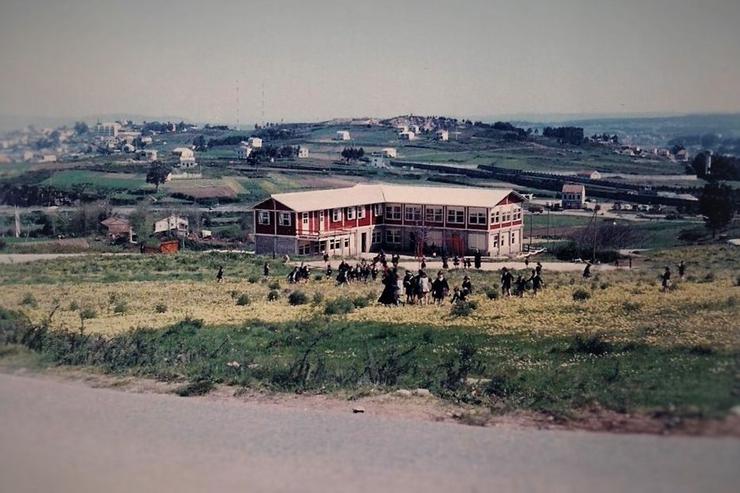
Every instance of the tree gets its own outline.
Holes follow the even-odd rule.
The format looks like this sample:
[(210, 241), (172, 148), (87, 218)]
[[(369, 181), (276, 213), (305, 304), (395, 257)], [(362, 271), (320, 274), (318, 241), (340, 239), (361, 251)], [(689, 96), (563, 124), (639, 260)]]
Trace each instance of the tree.
[(198, 135), (193, 141), (193, 145), (196, 151), (206, 151), (209, 149), (208, 148), (205, 137), (202, 135)]
[(89, 128), (87, 124), (83, 121), (79, 121), (74, 124), (74, 130), (76, 134), (81, 135), (86, 134), (89, 132)]
[(146, 182), (155, 185), (157, 193), (160, 184), (165, 183), (171, 171), (171, 167), (159, 161), (154, 161), (151, 165), (146, 177)]
[(716, 238), (716, 232), (727, 226), (732, 220), (734, 216), (735, 206), (732, 189), (726, 185), (715, 182), (711, 182), (705, 186), (699, 199), (699, 208), (700, 212), (705, 218), (705, 226), (712, 231), (713, 238)]

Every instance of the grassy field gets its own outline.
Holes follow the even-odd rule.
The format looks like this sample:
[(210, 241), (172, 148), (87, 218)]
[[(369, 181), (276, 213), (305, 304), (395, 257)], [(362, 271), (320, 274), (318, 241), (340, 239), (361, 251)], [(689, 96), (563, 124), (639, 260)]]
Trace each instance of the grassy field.
[[(740, 283), (734, 270), (740, 255), (733, 247), (710, 246), (656, 251), (643, 258), (643, 269), (611, 271), (584, 282), (577, 274), (544, 272), (546, 288), (539, 296), (505, 299), (494, 297), (499, 279), (496, 273), (472, 272), (475, 293), (463, 311), (450, 305), (385, 307), (375, 304), (381, 288), (380, 281), (340, 288), (317, 272), (306, 285), (289, 285), (284, 278), (289, 268), (271, 260), (235, 254), (195, 254), (78, 258), (5, 266), (0, 275), (0, 323), (6, 343), (23, 344), (41, 353), (49, 363), (99, 366), (109, 371), (199, 382), (216, 382), (288, 390), (332, 391), (341, 389), (360, 392), (369, 387), (398, 388), (428, 388), (442, 398), (482, 405), (495, 410), (525, 409), (562, 415), (595, 405), (619, 412), (667, 413), (701, 418), (723, 416), (738, 398), (733, 394), (740, 348), (737, 324)], [(688, 278), (668, 293), (661, 292), (657, 276), (665, 264), (675, 265), (679, 258), (688, 261)], [(271, 261), (274, 275), (264, 280), (260, 270), (264, 261)], [(219, 285), (214, 278), (218, 265), (224, 265), (226, 281)], [(460, 283), (463, 271), (449, 272), (451, 286)]]
[(110, 190), (137, 190), (143, 188), (154, 188), (153, 186), (146, 184), (145, 175), (140, 175), (124, 173), (108, 173), (84, 170), (67, 170), (56, 173), (42, 182), (45, 185), (52, 185), (61, 189), (70, 189), (77, 185), (88, 185), (92, 188)]

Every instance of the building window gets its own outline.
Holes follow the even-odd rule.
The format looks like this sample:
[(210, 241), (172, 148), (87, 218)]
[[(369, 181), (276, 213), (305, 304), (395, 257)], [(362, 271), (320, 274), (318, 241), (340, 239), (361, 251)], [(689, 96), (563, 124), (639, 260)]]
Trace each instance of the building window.
[(282, 226), (291, 226), (291, 213), (285, 212), (281, 212), (279, 216), (279, 225)]
[(365, 206), (359, 206), (357, 210), (357, 215), (358, 219), (363, 219), (366, 217), (366, 213)]
[(302, 215), (302, 224), (307, 227), (309, 224), (309, 213), (305, 212), (303, 212)]
[(513, 220), (516, 221), (521, 219), (521, 209), (519, 208), (515, 208), (513, 212)]
[(387, 230), (386, 233), (386, 242), (390, 244), (400, 244), (401, 242), (401, 234), (400, 230)]
[(493, 235), (492, 240), (493, 248), (498, 248), (499, 244), (499, 236), (500, 235), (497, 234)]
[(500, 212), (498, 211), (496, 211), (491, 213), (491, 224), (498, 224), (500, 221)]
[(421, 207), (415, 206), (405, 206), (405, 220), (409, 222), (414, 222), (421, 221)]
[(507, 211), (505, 212), (503, 212), (502, 219), (503, 222), (510, 222), (511, 218), (511, 212)]
[(267, 211), (259, 211), (258, 216), (258, 223), (261, 225), (269, 225), (270, 223), (270, 213)]
[(485, 225), (486, 223), (486, 213), (484, 212), (474, 212), (469, 214), (469, 224)]
[(510, 244), (512, 244), (512, 245), (516, 243), (516, 234), (515, 232), (511, 232), (511, 239)]
[(332, 209), (332, 222), (340, 222), (342, 219), (342, 213), (341, 209), (336, 208), (338, 209)]
[(373, 205), (374, 215), (377, 216), (382, 216), (383, 214), (383, 208), (382, 204), (375, 204)]
[(350, 241), (349, 238), (346, 238), (344, 241), (344, 246), (345, 248), (349, 248)]
[(387, 219), (396, 220), (401, 220), (401, 206), (386, 206), (385, 212), (385, 216)]
[(349, 207), (347, 208), (346, 209), (346, 216), (347, 220), (354, 220), (356, 212), (355, 207)]
[(308, 255), (312, 253), (311, 243), (306, 243), (304, 244), (299, 244), (298, 251), (299, 255)]
[(325, 218), (325, 214), (324, 210), (321, 210), (319, 213), (319, 224), (320, 228), (323, 227), (324, 220)]
[(378, 229), (372, 231), (372, 242), (373, 244), (377, 244), (382, 243), (382, 231)]
[(461, 209), (453, 208), (448, 208), (447, 213), (447, 222), (449, 223), (464, 224), (465, 220), (465, 215), (464, 209), (460, 208)]
[(443, 209), (436, 207), (427, 207), (425, 211), (425, 216), (426, 222), (430, 222), (439, 223), (443, 222)]

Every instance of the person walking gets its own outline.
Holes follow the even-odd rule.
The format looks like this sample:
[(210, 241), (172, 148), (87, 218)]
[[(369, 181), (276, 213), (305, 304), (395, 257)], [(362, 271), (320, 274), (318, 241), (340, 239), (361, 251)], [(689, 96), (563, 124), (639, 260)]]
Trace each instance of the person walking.
[(582, 276), (585, 279), (587, 279), (591, 277), (591, 267), (592, 265), (590, 261), (589, 260), (586, 264), (586, 266), (583, 271)]
[(263, 266), (263, 276), (265, 277), (269, 277), (270, 271), (270, 266), (268, 262), (265, 262)]
[(530, 280), (532, 283), (533, 294), (535, 297), (542, 288), (544, 284), (542, 279), (540, 275), (534, 269)]
[(403, 280), (403, 285), (406, 296), (406, 304), (413, 304), (414, 298), (414, 289), (413, 276), (410, 271), (406, 270)]
[(667, 265), (661, 277), (662, 292), (666, 292), (670, 289), (672, 284), (671, 279), (671, 271), (670, 269)]
[(502, 295), (509, 297), (511, 296), (511, 285), (513, 280), (513, 276), (507, 267), (503, 267), (501, 271), (501, 283)]
[(542, 268), (543, 270), (542, 264), (538, 261), (536, 264), (535, 268), (535, 272), (539, 275), (543, 274), (542, 273)]
[(480, 270), (482, 265), (482, 255), (479, 249), (477, 247), (474, 254), (474, 262), (475, 268), (476, 270)]
[(462, 284), (462, 291), (467, 295), (471, 295), (472, 293), (472, 283), (469, 276), (465, 274)]
[(398, 303), (398, 278), (395, 270), (389, 269), (384, 274), (382, 281), (384, 287), (382, 292), (378, 301), (385, 306), (396, 306)]
[(528, 266), (530, 262), (530, 257), (531, 256), (527, 255), (524, 260), (525, 266), (525, 267), (529, 267)]
[(216, 276), (217, 283), (222, 283), (223, 281), (224, 275), (224, 271), (223, 266), (219, 266)]
[(449, 269), (448, 260), (449, 260), (446, 254), (443, 254), (442, 257), (442, 267), (444, 270), (448, 270)]
[(517, 297), (523, 297), (526, 289), (527, 279), (526, 281), (520, 273), (516, 278), (515, 283), (515, 292), (514, 292)]
[(453, 296), (451, 300), (451, 304), (456, 304), (460, 302), (464, 302), (466, 301), (466, 297), (467, 295), (463, 288), (463, 290), (462, 290), (457, 286), (455, 286)]
[(418, 290), (419, 294), (420, 304), (424, 305), (429, 303), (429, 294), (432, 287), (428, 276), (424, 270), (420, 270), (417, 282), (418, 282)]
[(678, 272), (680, 280), (684, 280), (685, 278), (686, 268), (685, 264), (683, 260), (681, 260), (678, 265)]
[(458, 256), (456, 254), (453, 258), (453, 265), (456, 270), (459, 266), (460, 260)]
[(441, 304), (446, 296), (449, 290), (449, 285), (447, 281), (444, 277), (444, 273), (442, 271), (438, 271), (437, 277), (432, 283), (431, 287), (433, 299), (437, 305)]

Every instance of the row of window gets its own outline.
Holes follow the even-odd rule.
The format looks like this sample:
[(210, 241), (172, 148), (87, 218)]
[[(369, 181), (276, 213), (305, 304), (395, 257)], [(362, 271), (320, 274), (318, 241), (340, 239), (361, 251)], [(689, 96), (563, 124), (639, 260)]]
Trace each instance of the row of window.
[(516, 232), (512, 231), (513, 232), (493, 235), (492, 240), (493, 246), (492, 244), (493, 249), (497, 249), (499, 246), (499, 238), (501, 242), (501, 246), (505, 246), (507, 238), (510, 238), (510, 244), (512, 245), (516, 243)]
[[(332, 209), (331, 222), (341, 222), (344, 214), (347, 220), (364, 219), (366, 215), (365, 208), (348, 207)], [(521, 209), (517, 208), (511, 211), (497, 211), (492, 213), (490, 217), (490, 223), (495, 224), (521, 220)], [(465, 224), (465, 209), (448, 207), (447, 212), (447, 223), (456, 224)], [(404, 217), (406, 222), (420, 222), (422, 218), (422, 208), (418, 206), (406, 206)], [(443, 218), (443, 208), (427, 207), (424, 216), (426, 222), (441, 223)], [(400, 221), (402, 216), (401, 206), (385, 206), (385, 215), (387, 219)], [(467, 223), (477, 225), (486, 225), (486, 213), (480, 212), (470, 212)], [(278, 225), (283, 226), (291, 226), (292, 217), (290, 212), (280, 212), (278, 216)], [(259, 211), (258, 220), (259, 225), (270, 225), (270, 213), (266, 211)], [(309, 213), (304, 211), (301, 215), (302, 225), (309, 226)], [(382, 210), (379, 205), (374, 205), (374, 214), (377, 216), (381, 215)], [(324, 212), (322, 209), (318, 218), (322, 223), (324, 219)]]

